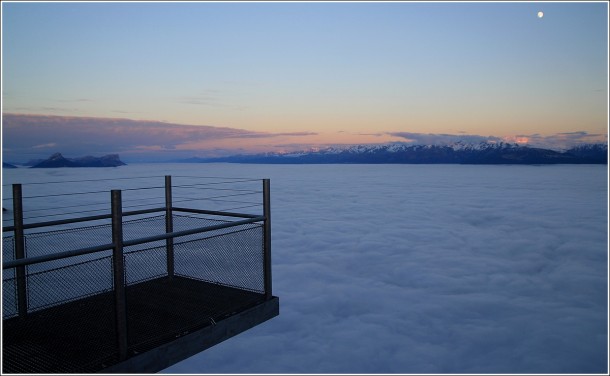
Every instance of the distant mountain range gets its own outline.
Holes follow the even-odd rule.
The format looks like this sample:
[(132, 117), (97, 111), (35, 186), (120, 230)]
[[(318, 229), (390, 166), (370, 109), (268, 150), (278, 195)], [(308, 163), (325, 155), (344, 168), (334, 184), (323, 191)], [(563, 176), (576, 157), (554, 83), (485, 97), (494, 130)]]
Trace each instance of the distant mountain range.
[(31, 168), (46, 168), (69, 167), (114, 167), (121, 166), (126, 164), (120, 160), (118, 154), (112, 154), (99, 157), (86, 156), (79, 158), (71, 158), (69, 159), (64, 157), (59, 153), (55, 153), (45, 160), (39, 161), (31, 161), (32, 165)]
[(395, 143), (379, 145), (358, 145), (341, 148), (332, 147), (319, 150), (285, 153), (268, 153), (249, 155), (238, 155), (215, 158), (193, 158), (177, 160), (174, 162), (205, 163), (223, 162), (236, 163), (295, 164), (325, 164), (336, 163), (369, 164), (607, 164), (608, 158), (608, 148), (606, 144), (591, 144), (579, 146), (565, 151), (558, 151), (506, 143), (487, 143), (471, 144), (458, 142), (450, 145), (412, 145), (404, 143)]

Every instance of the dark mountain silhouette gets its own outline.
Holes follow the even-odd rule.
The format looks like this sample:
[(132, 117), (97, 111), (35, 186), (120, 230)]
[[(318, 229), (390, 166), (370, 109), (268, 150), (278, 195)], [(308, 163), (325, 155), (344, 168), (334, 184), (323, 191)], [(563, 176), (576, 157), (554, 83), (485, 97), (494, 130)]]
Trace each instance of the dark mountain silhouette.
[(567, 151), (569, 153), (588, 162), (585, 163), (599, 164), (607, 164), (608, 156), (608, 150), (607, 145), (603, 144), (588, 144), (575, 147)]
[(2, 168), (17, 168), (17, 166), (4, 162), (2, 164)]
[(242, 163), (306, 164), (340, 163), (383, 164), (394, 164), (398, 163), (407, 164), (607, 164), (608, 156), (608, 149), (606, 144), (584, 145), (564, 151), (558, 151), (506, 143), (490, 143), (470, 144), (459, 142), (451, 145), (411, 145), (403, 143), (398, 143), (379, 145), (360, 145), (343, 148), (329, 148), (317, 151), (309, 151), (290, 153), (269, 153), (250, 155), (239, 155), (217, 158), (190, 158), (177, 161), (188, 163), (198, 162), (203, 163), (221, 162)]
[(120, 160), (118, 154), (113, 154), (100, 157), (95, 157), (89, 156), (78, 158), (70, 158), (70, 159), (63, 157), (60, 153), (56, 153), (47, 159), (37, 163), (30, 168), (46, 168), (69, 167), (114, 167), (121, 166), (126, 164)]

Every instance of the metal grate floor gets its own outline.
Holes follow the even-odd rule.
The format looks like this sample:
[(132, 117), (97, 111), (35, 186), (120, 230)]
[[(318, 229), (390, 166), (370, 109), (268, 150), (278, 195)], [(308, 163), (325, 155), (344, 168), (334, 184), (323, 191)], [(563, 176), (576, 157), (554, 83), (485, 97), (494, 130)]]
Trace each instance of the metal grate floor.
[[(114, 326), (113, 293), (109, 292), (30, 313), (25, 319), (13, 318), (3, 321), (3, 354), (2, 372), (7, 373), (81, 373), (98, 371), (119, 362), (116, 347), (116, 338)], [(213, 324), (264, 301), (264, 294), (257, 293), (183, 277), (165, 277), (127, 286), (128, 357), (147, 351), (191, 332)]]

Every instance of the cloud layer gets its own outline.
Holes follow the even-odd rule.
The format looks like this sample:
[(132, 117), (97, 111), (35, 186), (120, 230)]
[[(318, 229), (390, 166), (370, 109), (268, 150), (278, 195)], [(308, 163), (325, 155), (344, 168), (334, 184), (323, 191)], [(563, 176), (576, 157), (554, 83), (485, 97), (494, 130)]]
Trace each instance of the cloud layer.
[(577, 132), (559, 133), (550, 135), (532, 134), (521, 134), (513, 136), (500, 137), (462, 134), (442, 134), (403, 132), (390, 132), (389, 135), (402, 138), (411, 143), (428, 145), (449, 144), (457, 142), (471, 143), (492, 142), (490, 143), (503, 142), (507, 142), (546, 148), (557, 150), (568, 149), (577, 145), (587, 143), (607, 143), (607, 135), (601, 134), (592, 134), (582, 131)]
[[(343, 165), (207, 165), (163, 164), (164, 173), (179, 176), (271, 177), (274, 294), (280, 297), (280, 316), (164, 370), (172, 373), (606, 373), (608, 357), (608, 252), (607, 167), (594, 165), (532, 166), (389, 165), (381, 166)], [(65, 180), (100, 178), (99, 171), (64, 169), (60, 171), (19, 169), (4, 171), (5, 182), (58, 180), (57, 173)], [(112, 170), (113, 178), (130, 177), (130, 185), (137, 176), (159, 175), (159, 164), (125, 166)], [(33, 195), (49, 193), (47, 185), (34, 185), (28, 193)]]
[(274, 287), (281, 300), (281, 316), (241, 337), (172, 367), (166, 372), (427, 373), (515, 373), (604, 372), (607, 362), (607, 209), (607, 177), (604, 167), (536, 167), (400, 166), (377, 168), (358, 166), (303, 166), (295, 170), (289, 167), (263, 171), (274, 181)]
[(454, 143), (460, 141), (467, 143), (496, 142), (502, 141), (502, 138), (491, 136), (469, 135), (435, 134), (430, 134), (407, 132), (392, 132), (390, 135), (403, 138), (412, 143), (416, 144), (433, 145)]
[(179, 156), (181, 150), (188, 150), (190, 157), (194, 148), (207, 149), (222, 149), (223, 141), (231, 140), (235, 145), (233, 149), (239, 149), (241, 141), (256, 138), (274, 137), (272, 134), (221, 127), (183, 125), (151, 121), (138, 121), (125, 119), (23, 115), (3, 114), (3, 148), (8, 154), (23, 155), (29, 153), (34, 157), (42, 154), (45, 148), (49, 149), (45, 154), (60, 151), (77, 155), (109, 153), (134, 154), (143, 154), (150, 150), (162, 155), (165, 151)]

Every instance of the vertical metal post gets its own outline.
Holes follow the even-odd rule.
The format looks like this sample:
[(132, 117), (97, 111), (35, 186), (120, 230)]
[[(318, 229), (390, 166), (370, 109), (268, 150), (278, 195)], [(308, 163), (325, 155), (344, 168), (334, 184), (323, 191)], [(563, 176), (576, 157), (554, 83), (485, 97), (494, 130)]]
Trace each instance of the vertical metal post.
[(112, 235), (113, 246), (113, 276), (114, 288), (115, 310), (116, 335), (120, 361), (126, 359), (127, 355), (127, 324), (125, 284), (125, 273), (123, 251), (122, 205), (121, 190), (111, 190), (111, 197)]
[[(172, 189), (171, 176), (165, 176), (165, 187), (166, 227), (166, 233), (170, 233), (173, 232), (173, 225), (172, 202)], [(170, 279), (174, 276), (174, 251), (173, 238), (167, 238), (166, 241), (167, 267), (167, 272)]]
[[(22, 189), (21, 184), (13, 184), (13, 200), (14, 236), (14, 245), (15, 259), (20, 259), (25, 258), (25, 241), (23, 223)], [(27, 314), (27, 297), (26, 274), (25, 266), (20, 266), (16, 268), (16, 279), (17, 295), (18, 313), (19, 317), (24, 318)]]
[(264, 253), (264, 280), (265, 298), (268, 300), (272, 298), (272, 286), (271, 263), (271, 219), (270, 196), (270, 179), (263, 179), (263, 210), (265, 218), (264, 223), (264, 235), (263, 239)]

